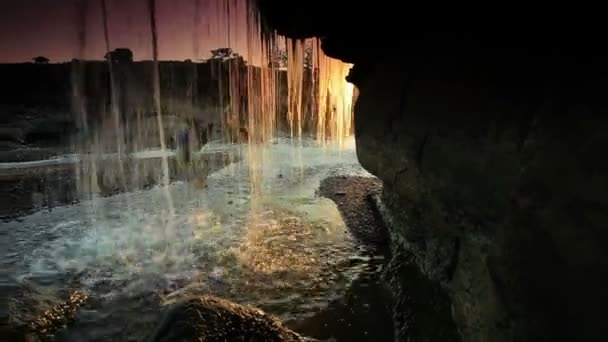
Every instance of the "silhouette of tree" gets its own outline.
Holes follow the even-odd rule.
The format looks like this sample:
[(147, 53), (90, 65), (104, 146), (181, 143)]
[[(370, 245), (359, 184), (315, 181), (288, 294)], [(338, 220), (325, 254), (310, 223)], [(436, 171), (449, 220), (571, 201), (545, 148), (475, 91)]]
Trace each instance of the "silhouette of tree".
[(38, 56), (32, 59), (34, 63), (39, 64), (48, 64), (50, 61), (50, 59), (46, 57), (42, 56)]
[(239, 54), (232, 52), (234, 51), (230, 48), (220, 48), (212, 50), (211, 51), (211, 59), (221, 59), (236, 58), (240, 57)]
[(107, 52), (104, 56), (105, 60), (106, 59), (110, 58), (113, 63), (129, 63), (133, 62), (133, 54), (131, 50), (127, 48), (118, 48), (114, 50), (109, 52)]

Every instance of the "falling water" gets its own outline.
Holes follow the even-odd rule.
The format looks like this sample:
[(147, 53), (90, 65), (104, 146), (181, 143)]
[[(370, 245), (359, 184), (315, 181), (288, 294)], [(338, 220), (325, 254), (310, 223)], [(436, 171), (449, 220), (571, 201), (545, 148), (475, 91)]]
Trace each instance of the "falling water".
[[(78, 54), (77, 58), (73, 60), (71, 77), (72, 87), (72, 100), (73, 111), (76, 117), (75, 120), (81, 132), (76, 139), (76, 143), (77, 151), (82, 155), (87, 155), (91, 150), (91, 146), (97, 146), (92, 139), (97, 133), (92, 133), (89, 123), (89, 115), (86, 100), (86, 65), (84, 58), (87, 42), (87, 19), (88, 1), (82, 0), (77, 3), (77, 10), (79, 20), (78, 25)], [(80, 164), (75, 164), (75, 174), (78, 180), (77, 183), (79, 195), (87, 198), (91, 195), (99, 192), (99, 186), (97, 176), (97, 158), (83, 158)]]
[(292, 138), (294, 137), (294, 132), (299, 141), (302, 135), (302, 106), (303, 94), (304, 72), (304, 48), (305, 40), (296, 40), (286, 39), (287, 61), (288, 96), (289, 109), (288, 110), (288, 120)]
[(114, 62), (111, 53), (111, 49), (108, 22), (107, 4), (106, 0), (101, 0), (102, 14), (104, 41), (107, 53), (106, 58), (107, 58), (108, 70), (110, 81), (109, 87), (110, 89), (110, 110), (112, 114), (116, 141), (117, 155), (118, 160), (119, 176), (123, 191), (127, 191), (128, 189), (126, 183), (123, 157), (124, 151), (124, 142), (125, 134), (122, 129), (120, 109), (118, 103), (118, 92), (114, 70)]
[[(340, 147), (352, 132), (352, 102), (357, 92), (345, 81), (350, 65), (324, 55), (318, 39), (292, 40), (264, 30), (254, 0), (192, 0), (192, 60), (185, 62), (159, 61), (163, 28), (155, 0), (140, 0), (146, 7), (146, 28), (150, 33), (152, 61), (125, 62), (112, 60), (111, 44), (120, 40), (111, 38), (114, 1), (80, 1), (79, 58), (72, 65), (72, 99), (79, 126), (77, 167), (82, 203), (28, 218), (27, 227), (45, 226), (54, 236), (35, 248), (22, 269), (35, 275), (77, 275), (92, 290), (107, 296), (100, 303), (116, 309), (119, 300), (148, 297), (148, 289), (158, 290), (170, 276), (185, 278), (194, 273), (189, 285), (204, 286), (217, 267), (225, 273), (228, 287), (213, 290), (230, 297), (233, 284), (240, 299), (260, 304), (276, 302), (278, 297), (291, 308), (296, 296), (305, 312), (309, 298), (301, 287), (318, 288), (321, 293), (311, 300), (319, 306), (346, 287), (347, 278), (332, 277), (335, 273), (356, 275), (358, 270), (343, 271), (348, 259), (357, 253), (334, 204), (315, 195), (315, 189), (336, 167), (359, 172), (354, 153), (341, 154)], [(84, 61), (87, 38), (87, 6), (101, 5), (103, 41), (108, 61)], [(188, 140), (190, 160), (182, 164), (177, 155), (181, 147), (171, 140), (185, 129), (204, 130), (209, 144)], [(214, 149), (239, 155), (243, 160), (236, 164), (231, 154), (213, 167), (202, 156)], [(208, 59), (202, 48), (211, 45), (226, 52)], [(280, 274), (290, 270), (306, 281), (281, 278)], [(280, 248), (269, 246), (267, 241), (281, 241)], [(144, 184), (160, 186), (140, 192)], [(200, 175), (207, 187), (196, 185)], [(106, 195), (125, 192), (114, 196), (92, 196), (98, 192)], [(287, 250), (291, 254), (284, 258), (276, 258)], [(308, 306), (310, 312), (317, 311), (318, 306)], [(118, 158), (118, 173), (112, 171)], [(244, 273), (249, 266), (255, 274)]]
[[(186, 125), (198, 125), (203, 120), (206, 126), (195, 128), (205, 132), (207, 139), (212, 139), (214, 131), (219, 131), (223, 142), (263, 145), (282, 135), (290, 136), (293, 142), (301, 143), (303, 137), (313, 137), (320, 143), (344, 143), (344, 138), (352, 134), (352, 104), (355, 93), (353, 86), (344, 81), (350, 65), (326, 56), (321, 49), (319, 39), (292, 40), (273, 33), (263, 32), (260, 16), (254, 0), (192, 0), (193, 16), (192, 43), (193, 59), (191, 63), (158, 61), (158, 31), (154, 1), (147, 1), (153, 55), (151, 80), (139, 69), (147, 63), (120, 64), (112, 60), (110, 51), (112, 10), (106, 0), (101, 0), (104, 45), (108, 53), (107, 68), (109, 79), (109, 89), (99, 83), (101, 69), (94, 63), (74, 62), (73, 89), (74, 111), (78, 113), (81, 130), (80, 151), (92, 153), (90, 166), (83, 162), (82, 176), (93, 182), (101, 166), (105, 171), (106, 183), (112, 172), (100, 164), (104, 153), (115, 152), (119, 174), (115, 179), (123, 190), (139, 188), (141, 184), (128, 184), (134, 181), (142, 184), (145, 177), (138, 175), (131, 158), (133, 152), (153, 148), (159, 144), (162, 157), (160, 184), (170, 184), (169, 144), (181, 120)], [(95, 114), (98, 94), (109, 98), (113, 129)], [(206, 57), (200, 49), (210, 44), (229, 49), (227, 56), (200, 61)], [(178, 79), (183, 70), (190, 70), (186, 87), (179, 83), (173, 87), (173, 72)], [(153, 128), (147, 120), (147, 113), (152, 113), (157, 117)], [(79, 34), (81, 51), (86, 43), (86, 31)], [(216, 95), (209, 94), (208, 82), (215, 82)], [(81, 1), (82, 18), (86, 17), (86, 1)], [(147, 83), (153, 85), (151, 95), (142, 86)], [(90, 192), (96, 186), (90, 185), (82, 188)], [(285, 60), (277, 63), (278, 55), (285, 55)], [(150, 139), (154, 134), (158, 136), (156, 143)], [(81, 25), (81, 31), (87, 27), (85, 22)], [(107, 151), (113, 144), (115, 151)], [(191, 148), (201, 148), (197, 143)]]
[[(290, 136), (299, 141), (305, 133), (314, 136), (318, 141), (343, 143), (343, 139), (351, 134), (353, 86), (344, 81), (352, 65), (330, 58), (323, 53), (318, 39), (292, 40), (273, 33), (262, 32), (260, 17), (254, 1), (222, 0), (207, 1), (197, 0), (195, 8), (207, 12), (205, 18), (216, 18), (215, 29), (198, 35), (193, 35), (195, 51), (199, 50), (200, 40), (223, 41), (231, 51), (242, 46), (236, 42), (246, 40), (245, 61), (235, 56), (226, 56), (222, 62), (214, 63), (220, 102), (219, 109), (226, 129), (248, 128), (248, 142), (268, 142), (280, 132), (280, 120), (286, 119)], [(287, 56), (284, 65), (277, 65), (275, 61), (281, 52)], [(195, 29), (200, 25), (201, 17), (195, 18)], [(284, 96), (283, 88), (287, 89)], [(244, 25), (245, 30), (239, 30)]]
[[(153, 61), (121, 64), (112, 60), (110, 52), (112, 8), (102, 0), (103, 37), (108, 58), (106, 70), (91, 62), (91, 66), (78, 61), (73, 64), (73, 109), (79, 115), (82, 138), (80, 142), (81, 161), (79, 170), (82, 176), (85, 192), (94, 193), (99, 191), (100, 183), (111, 183), (118, 180), (102, 173), (108, 168), (107, 152), (115, 152), (118, 157), (120, 188), (134, 190), (145, 177), (135, 159), (136, 152), (160, 146), (160, 173), (160, 182), (167, 211), (161, 214), (164, 240), (169, 243), (178, 232), (176, 212), (183, 212), (183, 208), (176, 207), (171, 191), (172, 175), (179, 166), (173, 151), (180, 146), (168, 146), (174, 134), (183, 129), (179, 122), (197, 125), (195, 118), (204, 119), (206, 124), (218, 122), (223, 147), (235, 143), (246, 158), (244, 171), (232, 171), (232, 178), (244, 177), (249, 184), (248, 188), (237, 187), (235, 191), (249, 202), (250, 219), (255, 220), (273, 195), (268, 189), (268, 180), (276, 176), (275, 170), (267, 166), (287, 162), (273, 158), (291, 159), (290, 181), (304, 183), (304, 171), (307, 166), (302, 154), (304, 139), (314, 138), (319, 144), (332, 143), (342, 145), (351, 132), (353, 87), (344, 81), (350, 65), (328, 57), (322, 52), (319, 39), (292, 40), (273, 33), (263, 32), (260, 15), (253, 0), (193, 0), (192, 62), (159, 62), (159, 26), (156, 0), (146, 0)], [(113, 122), (113, 134), (108, 133), (105, 117), (93, 118), (96, 108), (91, 91), (108, 95)], [(199, 58), (205, 57), (200, 48), (213, 41), (217, 47), (225, 47), (224, 53), (202, 62)], [(294, 146), (277, 158), (276, 138), (288, 136)], [(103, 220), (104, 208), (95, 208), (97, 202), (91, 202), (91, 220)], [(105, 72), (110, 79), (109, 86), (98, 82)], [(81, 50), (86, 44), (86, 32), (80, 32)], [(204, 127), (209, 141), (212, 137), (212, 126)], [(149, 112), (156, 121), (153, 125), (144, 119)], [(188, 142), (193, 150), (199, 151), (199, 145)], [(146, 168), (159, 169), (158, 164), (150, 163)], [(127, 95), (118, 92), (136, 89)], [(87, 23), (83, 22), (80, 27), (84, 31)], [(107, 147), (114, 147), (117, 151), (108, 151)], [(126, 96), (129, 102), (119, 103)], [(199, 168), (193, 173), (204, 174)], [(186, 75), (184, 82), (178, 75)], [(243, 182), (235, 179), (234, 184)], [(131, 208), (137, 210), (135, 203)]]
[[(344, 80), (351, 66), (323, 54), (319, 38), (293, 40), (262, 29), (260, 14), (254, 0), (193, 0), (192, 62), (159, 62), (159, 31), (155, 0), (146, 0), (152, 49), (151, 78), (146, 81), (146, 73), (136, 71), (148, 62), (128, 64), (113, 60), (111, 51), (110, 20), (112, 13), (106, 0), (100, 0), (109, 83), (103, 91), (95, 82), (101, 69), (76, 60), (73, 66), (73, 105), (81, 126), (80, 152), (82, 157), (78, 173), (81, 177), (81, 192), (88, 198), (91, 194), (100, 192), (100, 186), (125, 191), (141, 188), (151, 174), (160, 176), (157, 183), (167, 188), (175, 171), (173, 153), (168, 146), (173, 136), (185, 126), (197, 133), (195, 139), (188, 142), (192, 151), (201, 146), (199, 131), (204, 130), (207, 141), (213, 138), (213, 127), (219, 128), (222, 143), (245, 143), (252, 206), (262, 194), (263, 165), (270, 162), (267, 146), (278, 137), (287, 135), (294, 144), (301, 146), (303, 138), (314, 138), (320, 144), (335, 143), (341, 146), (352, 131), (352, 105), (355, 90)], [(95, 120), (95, 105), (87, 102), (92, 90), (108, 95), (113, 129), (108, 130), (102, 114)], [(133, 158), (133, 152), (154, 148), (160, 144), (160, 170), (151, 163), (141, 166)], [(84, 56), (86, 41), (86, 15), (88, 2), (80, 1), (81, 22), (79, 29), (80, 55)], [(214, 41), (225, 53), (202, 62), (200, 48)], [(168, 189), (165, 193), (169, 220), (176, 211)], [(303, 162), (297, 147), (292, 157), (303, 178)], [(178, 76), (186, 69), (186, 84), (174, 84), (173, 72)], [(113, 157), (107, 157), (106, 152), (115, 152), (119, 175), (112, 171)], [(215, 82), (216, 96), (209, 93), (208, 82)], [(153, 126), (146, 118), (152, 112), (156, 121)], [(151, 97), (143, 87), (151, 83)], [(202, 119), (206, 126), (198, 127)], [(112, 145), (116, 151), (107, 151)]]
[[(160, 93), (160, 80), (158, 58), (158, 39), (156, 19), (156, 0), (149, 0), (148, 4), (150, 23), (152, 38), (153, 62), (153, 87), (154, 109), (156, 113), (158, 128), (159, 138), (162, 156), (162, 185), (164, 186), (167, 203), (169, 210), (169, 220), (172, 220), (175, 211), (171, 194), (168, 189), (170, 178), (166, 145), (164, 130)], [(166, 234), (170, 234), (171, 224), (168, 224)]]
[[(295, 125), (301, 132), (302, 120), (301, 112), (303, 95), (308, 91), (313, 99), (312, 114), (310, 120), (316, 122), (315, 136), (321, 142), (336, 142), (342, 145), (345, 137), (349, 136), (351, 132), (353, 93), (353, 85), (344, 81), (352, 65), (326, 56), (321, 49), (320, 41), (315, 38), (306, 40), (292, 41), (290, 52), (293, 65), (288, 68), (289, 77), (297, 83), (293, 86), (298, 92), (290, 92), (290, 102), (295, 103), (298, 109), (293, 111), (298, 114)], [(305, 77), (302, 72), (309, 74), (310, 82), (309, 90), (303, 85)]]

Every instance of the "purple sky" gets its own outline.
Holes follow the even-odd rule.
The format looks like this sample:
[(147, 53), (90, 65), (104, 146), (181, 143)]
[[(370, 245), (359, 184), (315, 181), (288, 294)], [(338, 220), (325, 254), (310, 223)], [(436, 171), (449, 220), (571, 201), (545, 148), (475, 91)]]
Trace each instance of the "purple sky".
[[(101, 4), (101, 0), (84, 0), (87, 4), (86, 16), (81, 16), (79, 6), (82, 0), (0, 0), (0, 62), (17, 62), (30, 61), (34, 56), (42, 55), (50, 58), (52, 62), (68, 61), (75, 57), (101, 60), (105, 52)], [(195, 25), (197, 14), (195, 0), (156, 0), (157, 6), (159, 45), (159, 60), (177, 60), (207, 58), (211, 49), (221, 47), (231, 47), (248, 59), (247, 38), (247, 31), (245, 22), (246, 0), (199, 0), (198, 25)], [(147, 5), (147, 0), (106, 0), (108, 5), (108, 16), (111, 48), (128, 47), (133, 51), (135, 60), (151, 59), (151, 38)], [(80, 47), (79, 36), (83, 23), (86, 30), (86, 43), (83, 51)], [(218, 9), (229, 2), (232, 6), (229, 26), (226, 13)]]

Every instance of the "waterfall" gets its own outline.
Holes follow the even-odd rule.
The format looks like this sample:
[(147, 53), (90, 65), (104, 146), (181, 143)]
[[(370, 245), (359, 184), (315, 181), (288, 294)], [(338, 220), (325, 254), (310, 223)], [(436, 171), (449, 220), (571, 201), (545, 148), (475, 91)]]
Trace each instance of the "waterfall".
[[(352, 134), (352, 104), (355, 93), (354, 88), (344, 80), (351, 66), (323, 54), (319, 38), (293, 40), (263, 29), (260, 14), (254, 0), (184, 0), (179, 2), (191, 7), (191, 36), (184, 40), (191, 43), (192, 55), (185, 61), (159, 61), (159, 51), (171, 41), (158, 41), (164, 29), (164, 16), (173, 15), (156, 11), (164, 0), (142, 0), (138, 6), (145, 9), (149, 33), (152, 50), (152, 61), (125, 61), (113, 59), (111, 43), (129, 36), (129, 31), (113, 40), (112, 29), (121, 16), (112, 14), (122, 5), (100, 0), (98, 4), (101, 15), (103, 45), (108, 59), (104, 62), (78, 60), (73, 63), (72, 88), (73, 107), (80, 127), (79, 151), (83, 159), (79, 172), (88, 185), (81, 186), (84, 192), (130, 190), (139, 189), (152, 182), (166, 186), (170, 184), (175, 171), (172, 138), (177, 132), (187, 129), (191, 131), (188, 150), (196, 152), (202, 138), (211, 139), (217, 135), (224, 144), (243, 143), (248, 145), (253, 193), (261, 186), (254, 181), (260, 178), (253, 170), (261, 169), (264, 159), (272, 156), (263, 152), (264, 146), (278, 137), (290, 136), (293, 143), (301, 144), (304, 139), (313, 139), (322, 144), (331, 143), (344, 144), (344, 138)], [(87, 19), (89, 2), (81, 1), (79, 11), (80, 20), (78, 33), (80, 56), (83, 60), (87, 36)], [(159, 166), (152, 163), (142, 164), (133, 160), (133, 152), (155, 149), (160, 146)], [(104, 115), (106, 97), (109, 101), (110, 116)], [(167, 203), (170, 213), (173, 203), (168, 194)], [(207, 57), (211, 46), (215, 49), (213, 56)]]
[(158, 40), (156, 16), (156, 0), (149, 0), (148, 3), (150, 26), (152, 37), (153, 65), (153, 90), (154, 110), (156, 114), (159, 138), (162, 156), (162, 183), (166, 197), (169, 211), (169, 221), (167, 234), (170, 234), (171, 221), (175, 211), (172, 198), (168, 188), (170, 181), (169, 167), (164, 129), (161, 102), (159, 65), (158, 58)]
[(119, 176), (123, 191), (127, 191), (126, 178), (123, 159), (124, 149), (125, 135), (122, 129), (121, 120), (121, 114), (118, 102), (118, 98), (119, 94), (117, 89), (116, 76), (114, 72), (114, 62), (112, 57), (108, 21), (108, 13), (106, 0), (101, 0), (104, 41), (105, 45), (109, 76), (110, 82), (109, 86), (110, 90), (110, 111), (111, 111), (114, 124), (114, 130), (117, 153), (118, 160)]

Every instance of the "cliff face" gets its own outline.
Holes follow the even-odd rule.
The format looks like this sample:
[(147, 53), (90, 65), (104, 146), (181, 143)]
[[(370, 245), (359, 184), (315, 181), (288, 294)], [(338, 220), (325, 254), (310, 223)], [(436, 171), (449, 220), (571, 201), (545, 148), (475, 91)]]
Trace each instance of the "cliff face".
[[(599, 284), (606, 275), (606, 210), (608, 202), (602, 194), (607, 188), (606, 175), (608, 163), (598, 155), (608, 147), (607, 122), (597, 111), (605, 111), (605, 105), (596, 102), (598, 85), (593, 81), (547, 79), (547, 84), (521, 75), (522, 89), (506, 87), (513, 79), (503, 78), (482, 63), (464, 62), (458, 55), (447, 55), (413, 70), (400, 63), (396, 56), (383, 61), (360, 83), (360, 95), (355, 118), (358, 155), (363, 166), (384, 181), (384, 202), (395, 222), (393, 235), (405, 242), (423, 273), (440, 284), (452, 300), (453, 316), (465, 340), (527, 340), (568, 337), (578, 339), (596, 329), (605, 297)], [(576, 84), (576, 90), (559, 81)]]
[[(107, 63), (102, 61), (88, 61), (42, 65), (29, 63), (0, 65), (1, 82), (4, 86), (0, 98), (0, 111), (2, 126), (0, 133), (1, 150), (10, 150), (22, 144), (31, 147), (64, 147), (75, 140), (81, 132), (86, 139), (96, 130), (104, 131), (105, 125), (112, 125), (110, 82)], [(169, 123), (188, 116), (196, 117), (204, 125), (219, 119), (218, 113), (222, 110), (219, 102), (218, 75), (228, 79), (228, 67), (223, 68), (222, 72), (213, 69), (212, 63), (170, 62), (160, 62), (160, 83), (163, 111)], [(153, 104), (153, 63), (148, 61), (116, 63), (114, 68), (116, 103), (124, 124), (131, 127), (131, 132), (126, 133), (126, 139), (135, 137), (140, 124), (156, 120)], [(149, 147), (157, 146), (159, 142), (144, 142)], [(226, 85), (223, 94), (229, 94)], [(169, 131), (173, 131), (172, 127), (165, 127)]]
[[(442, 33), (410, 32), (395, 40), (396, 34), (376, 37), (377, 41), (390, 42), (379, 54), (368, 38), (358, 42), (359, 21), (384, 20), (379, 10), (366, 17), (353, 13), (315, 20), (311, 10), (307, 21), (289, 18), (298, 15), (269, 1), (260, 1), (266, 24), (284, 34), (296, 37), (321, 36), (326, 53), (355, 64), (349, 79), (360, 89), (355, 115), (357, 151), (361, 165), (384, 181), (383, 204), (393, 239), (394, 264), (412, 263), (450, 300), (451, 316), (463, 341), (591, 340), (601, 329), (602, 310), (607, 300), (600, 281), (608, 276), (608, 253), (604, 247), (608, 241), (608, 202), (606, 198), (608, 163), (602, 156), (608, 145), (605, 94), (606, 69), (601, 62), (603, 53), (569, 35), (554, 32), (539, 41), (543, 33), (531, 30), (528, 35), (478, 31)], [(390, 273), (392, 287), (407, 287), (408, 279)], [(397, 320), (406, 308), (397, 301), (394, 309)], [(409, 335), (405, 319), (401, 323), (401, 337)], [(354, 31), (344, 30), (349, 22)], [(372, 28), (377, 34), (383, 28)]]
[[(101, 141), (115, 141), (114, 130), (110, 81), (107, 62), (99, 61), (88, 61), (56, 64), (0, 64), (0, 84), (5, 85), (0, 93), (0, 161), (19, 161), (43, 158), (67, 152), (68, 144), (82, 142), (78, 139), (94, 138), (94, 132), (99, 132)], [(201, 130), (215, 128), (214, 134), (220, 129), (221, 117), (237, 103), (240, 108), (239, 112), (240, 122), (233, 125), (246, 126), (249, 101), (247, 95), (247, 74), (255, 75), (259, 68), (247, 66), (242, 58), (232, 58), (221, 61), (217, 59), (201, 63), (165, 61), (159, 63), (161, 104), (168, 138), (177, 130), (175, 122), (183, 124), (186, 119), (194, 118)], [(116, 98), (114, 102), (118, 108), (120, 120), (128, 130), (123, 137), (128, 141), (137, 140), (137, 148), (159, 146), (153, 97), (153, 63), (149, 61), (115, 63), (113, 69)], [(285, 70), (276, 71), (278, 95), (279, 128), (282, 132), (289, 131), (287, 119), (287, 74)], [(304, 92), (303, 98), (304, 131), (308, 133), (316, 130), (316, 116), (312, 115), (313, 101), (311, 97), (312, 92)], [(36, 153), (30, 151), (22, 155), (16, 155), (14, 151), (27, 146), (38, 148)], [(311, 73), (307, 72), (304, 77), (304, 84), (309, 86), (313, 83)], [(231, 93), (237, 93), (240, 98), (230, 99)]]

